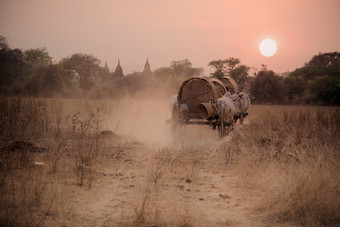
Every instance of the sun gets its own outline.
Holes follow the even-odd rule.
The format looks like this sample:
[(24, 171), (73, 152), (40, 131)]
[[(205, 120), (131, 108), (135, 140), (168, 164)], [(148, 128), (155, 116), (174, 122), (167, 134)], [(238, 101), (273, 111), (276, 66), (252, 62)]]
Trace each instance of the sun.
[(260, 44), (259, 49), (262, 55), (267, 57), (271, 57), (272, 56), (276, 53), (277, 49), (277, 45), (275, 41), (271, 39), (268, 38), (263, 40), (262, 41)]

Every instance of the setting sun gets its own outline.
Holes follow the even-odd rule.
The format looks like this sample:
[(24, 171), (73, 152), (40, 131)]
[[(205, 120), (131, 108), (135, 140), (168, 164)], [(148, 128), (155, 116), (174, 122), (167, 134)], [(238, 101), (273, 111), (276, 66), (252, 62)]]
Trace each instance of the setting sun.
[(277, 45), (275, 41), (271, 39), (264, 39), (260, 44), (259, 49), (262, 55), (267, 57), (271, 57), (272, 56), (276, 53), (277, 49)]

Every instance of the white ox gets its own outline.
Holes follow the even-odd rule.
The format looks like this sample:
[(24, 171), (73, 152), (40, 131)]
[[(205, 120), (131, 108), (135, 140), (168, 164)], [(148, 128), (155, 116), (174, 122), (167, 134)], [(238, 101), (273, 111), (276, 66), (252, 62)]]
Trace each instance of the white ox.
[(240, 118), (241, 125), (243, 122), (243, 118), (247, 115), (248, 115), (247, 111), (248, 111), (250, 104), (250, 99), (248, 94), (243, 90), (243, 91), (238, 94), (235, 94), (231, 95), (231, 100), (232, 98), (235, 108), (235, 112), (234, 119), (236, 124), (238, 118), (239, 120)]
[(228, 123), (232, 126), (234, 121), (234, 116), (236, 112), (235, 107), (235, 106), (232, 99), (231, 98), (230, 92), (226, 92), (222, 97), (218, 99), (217, 103), (217, 107), (220, 118), (224, 120), (224, 121)]
[(249, 112), (247, 112), (250, 106), (250, 98), (248, 94), (243, 90), (243, 91), (239, 93), (239, 96), (242, 102), (242, 113), (244, 117), (249, 114), (247, 113)]

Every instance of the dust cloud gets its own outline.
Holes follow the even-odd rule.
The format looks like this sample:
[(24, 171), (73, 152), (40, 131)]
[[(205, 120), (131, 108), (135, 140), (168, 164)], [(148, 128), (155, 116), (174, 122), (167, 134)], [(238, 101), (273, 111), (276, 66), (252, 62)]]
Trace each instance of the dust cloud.
[(198, 146), (207, 145), (212, 143), (216, 143), (220, 141), (217, 131), (213, 130), (208, 126), (202, 125), (196, 125), (184, 126), (177, 130), (175, 134), (171, 133), (170, 124), (166, 121), (170, 119), (170, 101), (167, 99), (146, 99), (142, 100), (128, 99), (124, 99), (113, 103), (113, 108), (114, 110), (111, 115), (106, 116), (106, 118), (103, 123), (106, 123), (107, 130), (115, 131), (116, 134), (126, 136), (124, 137), (137, 140), (141, 142), (153, 143), (162, 146)]
[(76, 99), (48, 99), (46, 100), (51, 121), (56, 123), (59, 118), (64, 119), (78, 113), (81, 118), (86, 119), (91, 112), (95, 114), (98, 109), (98, 118), (100, 121), (101, 130), (106, 131), (111, 131), (117, 136), (121, 136), (127, 141), (132, 141), (157, 145), (163, 147), (174, 147), (183, 148), (195, 146), (211, 146), (220, 144), (221, 140), (218, 136), (218, 132), (207, 125), (186, 125), (177, 130), (175, 134), (171, 132), (170, 124), (167, 121), (171, 119), (170, 106), (170, 95), (153, 93), (148, 92), (132, 97), (125, 97), (120, 99), (102, 100)]

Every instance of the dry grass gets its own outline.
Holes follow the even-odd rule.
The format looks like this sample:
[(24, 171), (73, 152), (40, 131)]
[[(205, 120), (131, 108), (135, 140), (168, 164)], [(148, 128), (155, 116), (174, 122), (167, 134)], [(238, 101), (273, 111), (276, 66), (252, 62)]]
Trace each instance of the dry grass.
[(99, 109), (97, 109), (96, 112), (90, 112), (87, 119), (83, 120), (79, 118), (79, 113), (77, 113), (68, 118), (71, 131), (72, 131), (71, 135), (72, 141), (71, 146), (71, 150), (74, 160), (75, 170), (78, 180), (79, 187), (83, 185), (85, 180), (88, 180), (89, 184), (89, 188), (91, 188), (92, 181), (95, 161), (98, 155), (102, 151), (103, 147), (103, 141), (100, 140), (100, 130)]
[(0, 103), (1, 108), (0, 161), (0, 226), (43, 226), (46, 216), (63, 213), (68, 209), (64, 209), (62, 191), (64, 187), (60, 187), (68, 182), (72, 173), (72, 168), (63, 167), (62, 171), (58, 171), (62, 157), (73, 155), (75, 168), (76, 180), (82, 186), (87, 178), (90, 189), (92, 181), (93, 166), (100, 151), (100, 144), (99, 133), (100, 127), (98, 117), (99, 113), (89, 113), (88, 117), (83, 119), (77, 115), (63, 119), (58, 118), (56, 122), (51, 122), (47, 107), (47, 101), (42, 99), (6, 98), (1, 96)]
[[(145, 102), (143, 107), (130, 106), (129, 101), (107, 101), (22, 99), (1, 97), (0, 102), (1, 131), (0, 174), (0, 226), (43, 226), (47, 220), (71, 220), (67, 225), (74, 224), (72, 208), (68, 207), (71, 198), (77, 196), (93, 196), (99, 190), (119, 205), (108, 212), (115, 212), (121, 204), (127, 209), (129, 200), (132, 204), (128, 209), (129, 216), (124, 214), (120, 220), (115, 217), (114, 222), (129, 226), (200, 226), (200, 221), (206, 224), (213, 223), (215, 216), (220, 218), (220, 225), (282, 225), (336, 225), (340, 223), (340, 142), (339, 138), (340, 120), (340, 108), (317, 107), (253, 106), (244, 124), (235, 128), (217, 150), (206, 145), (194, 146), (190, 143), (183, 145), (187, 137), (183, 136), (182, 144), (164, 147), (141, 146), (140, 150), (133, 147), (140, 138), (134, 138), (126, 144), (120, 137), (120, 145), (115, 144), (116, 133), (126, 131), (134, 134), (135, 125), (147, 119), (154, 110), (151, 105)], [(133, 116), (141, 114), (140, 118), (125, 117), (115, 110), (116, 104), (128, 104), (123, 107), (124, 112)], [(142, 128), (143, 125), (136, 125), (143, 130), (137, 134), (148, 132), (161, 135), (163, 128)], [(237, 208), (244, 200), (249, 201), (248, 213), (239, 213), (244, 210)], [(100, 133), (102, 129), (116, 129), (112, 134), (105, 133), (105, 141)], [(98, 104), (109, 120), (102, 122), (102, 116), (97, 108)], [(232, 216), (221, 219), (224, 213), (212, 216), (221, 210)], [(115, 197), (119, 189), (124, 198)], [(94, 182), (101, 182), (101, 189), (95, 186)], [(110, 128), (102, 128), (108, 122), (112, 124)], [(229, 191), (219, 187), (230, 185)], [(222, 152), (225, 156), (225, 162), (220, 157)], [(208, 216), (201, 208), (206, 207)], [(46, 165), (35, 165), (35, 161)], [(110, 165), (109, 170), (101, 166)], [(238, 193), (242, 195), (241, 199), (237, 199)], [(111, 144), (106, 147), (104, 141)], [(111, 182), (110, 188), (104, 188)], [(89, 187), (78, 187), (83, 184)]]
[[(185, 184), (190, 184), (193, 179), (195, 179), (196, 170), (195, 170), (197, 163), (195, 157), (190, 157), (187, 152), (178, 154), (178, 150), (174, 150), (166, 148), (149, 148), (150, 156), (147, 160), (146, 178), (142, 185), (141, 194), (138, 205), (135, 208), (135, 216), (133, 223), (139, 226), (193, 226), (191, 221), (195, 218), (189, 205), (190, 189), (186, 192)], [(168, 187), (174, 179), (176, 182), (174, 188)], [(163, 209), (165, 205), (168, 209)], [(177, 210), (173, 208), (177, 206)]]
[(340, 141), (339, 137), (340, 121), (340, 115), (339, 108), (309, 107), (281, 107), (253, 106), (253, 114), (250, 118), (251, 123), (233, 132), (230, 144), (225, 144), (226, 160), (229, 165), (234, 165), (241, 174), (240, 185), (248, 189), (245, 193), (251, 193), (256, 195), (254, 199), (253, 210), (256, 211), (256, 216), (268, 221), (273, 221), (279, 223), (291, 222), (304, 225), (334, 225), (340, 223), (340, 182), (339, 178), (340, 172)]
[(34, 153), (46, 151), (36, 146), (35, 142), (37, 138), (44, 136), (48, 129), (48, 120), (46, 117), (46, 105), (39, 100), (31, 99), (24, 100), (19, 98), (7, 98), (1, 97), (0, 101), (1, 111), (0, 116), (1, 120), (0, 129), (1, 132), (0, 137), (1, 142), (0, 159), (0, 224), (6, 226), (15, 226), (38, 225), (43, 222), (43, 218), (39, 218), (41, 212), (50, 209), (41, 202), (45, 200), (46, 178), (41, 175), (41, 169), (32, 165)]

